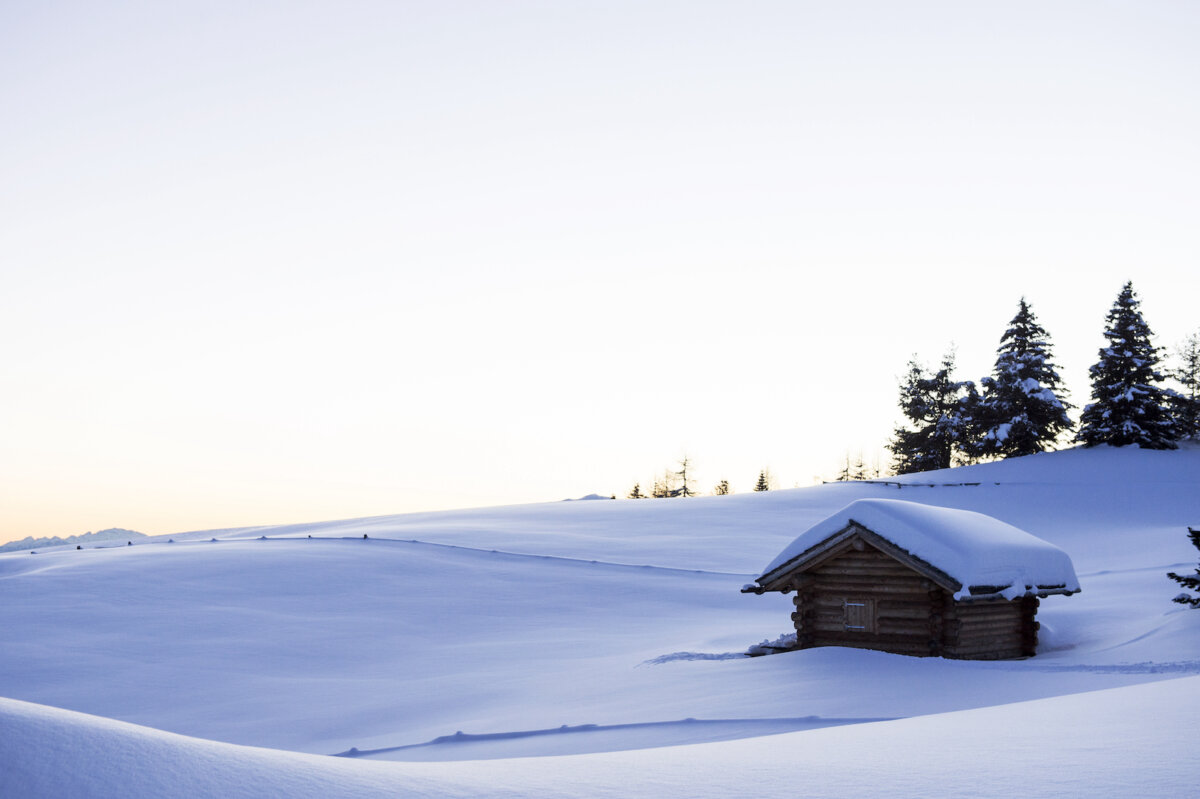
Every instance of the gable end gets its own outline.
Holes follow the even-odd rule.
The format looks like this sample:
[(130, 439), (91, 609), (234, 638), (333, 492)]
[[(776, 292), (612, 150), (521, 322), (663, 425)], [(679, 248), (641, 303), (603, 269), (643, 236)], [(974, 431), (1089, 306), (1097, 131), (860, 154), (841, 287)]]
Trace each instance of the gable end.
[(961, 583), (927, 562), (903, 550), (852, 519), (846, 527), (757, 580), (761, 586), (756, 593), (767, 591), (790, 591), (789, 584), (793, 575), (810, 570), (853, 547), (856, 540), (860, 540), (930, 580), (951, 593), (955, 593), (962, 589)]

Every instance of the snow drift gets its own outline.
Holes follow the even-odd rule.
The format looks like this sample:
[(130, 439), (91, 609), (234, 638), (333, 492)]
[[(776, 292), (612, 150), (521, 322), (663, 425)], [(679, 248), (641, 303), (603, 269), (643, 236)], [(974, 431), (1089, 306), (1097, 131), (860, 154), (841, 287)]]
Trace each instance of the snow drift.
[[(1185, 528), (1200, 524), (1200, 447), (1175, 451), (1075, 450), (902, 478), (883, 484), (850, 483), (727, 497), (544, 504), (180, 534), (115, 547), (0, 555), (0, 691), (13, 699), (0, 707), (0, 796), (99, 796), (656, 795), (663, 796), (794, 795), (799, 778), (808, 794), (829, 796), (962, 794), (1047, 796), (1177, 794), (1200, 777), (1189, 747), (1199, 688), (1200, 614), (1170, 602), (1178, 588), (1164, 574), (1196, 566)], [(785, 632), (790, 604), (784, 596), (745, 597), (739, 587), (802, 532), (857, 500), (902, 498), (927, 506), (985, 513), (1070, 553), (1083, 593), (1042, 609), (1039, 656), (1014, 662), (937, 661), (831, 647), (750, 659), (747, 647)], [(354, 748), (365, 757), (325, 758)]]

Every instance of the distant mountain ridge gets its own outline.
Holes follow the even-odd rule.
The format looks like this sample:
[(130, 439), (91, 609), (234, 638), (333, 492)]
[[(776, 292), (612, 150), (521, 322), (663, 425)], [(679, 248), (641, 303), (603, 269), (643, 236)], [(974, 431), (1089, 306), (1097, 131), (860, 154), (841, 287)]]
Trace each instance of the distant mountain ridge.
[(95, 543), (121, 538), (146, 537), (145, 534), (121, 528), (109, 528), (104, 530), (86, 533), (65, 538), (55, 536), (39, 538), (27, 537), (18, 541), (14, 541), (0, 546), (0, 552), (11, 551), (17, 551), (39, 547), (45, 547), (76, 544)]

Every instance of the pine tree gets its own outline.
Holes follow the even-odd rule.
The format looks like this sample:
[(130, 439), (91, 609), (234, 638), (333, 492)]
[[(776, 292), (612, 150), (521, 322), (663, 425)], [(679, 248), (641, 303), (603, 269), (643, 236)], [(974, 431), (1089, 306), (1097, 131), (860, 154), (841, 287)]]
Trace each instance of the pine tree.
[(850, 452), (847, 450), (843, 466), (835, 481), (860, 481), (870, 479), (870, 474), (865, 462), (861, 450), (854, 461), (851, 460)]
[(770, 478), (767, 469), (761, 470), (754, 488), (754, 492), (764, 492), (770, 490)]
[(1178, 435), (1182, 438), (1200, 438), (1200, 331), (1190, 335), (1177, 347), (1176, 352), (1180, 364), (1178, 368), (1171, 370), (1170, 374), (1183, 388), (1183, 392), (1172, 392), (1171, 404)]
[(1109, 344), (1099, 351), (1099, 361), (1090, 368), (1092, 402), (1082, 412), (1080, 429), (1075, 440), (1089, 447), (1101, 444), (1116, 446), (1136, 445), (1148, 449), (1174, 449), (1177, 431), (1167, 408), (1168, 394), (1158, 385), (1164, 377), (1157, 369), (1160, 351), (1151, 341), (1153, 334), (1141, 315), (1139, 301), (1129, 281), (1123, 288), (1106, 318), (1104, 334)]
[(862, 453), (860, 450), (850, 473), (849, 480), (862, 481), (870, 479), (870, 475)]
[(849, 451), (846, 451), (844, 464), (835, 481), (842, 482), (851, 480), (851, 464)]
[(713, 494), (717, 496), (723, 496), (731, 494), (732, 492), (729, 482), (723, 479), (714, 487)]
[(691, 463), (686, 454), (679, 463), (680, 468), (672, 474), (679, 479), (679, 486), (671, 496), (689, 497), (695, 496), (697, 492), (692, 489), (689, 482), (688, 470)]
[(641, 492), (640, 486), (640, 482), (636, 482), (631, 490), (627, 496), (633, 499), (644, 498), (647, 496)]
[(901, 384), (899, 405), (908, 423), (896, 428), (888, 447), (893, 454), (897, 474), (926, 471), (951, 467), (955, 453), (967, 439), (971, 422), (969, 414), (976, 395), (973, 382), (953, 380), (954, 354), (950, 351), (943, 359), (940, 370), (930, 373), (914, 358), (909, 363), (909, 370)]
[(1018, 311), (1000, 340), (993, 376), (982, 378), (983, 393), (971, 415), (973, 427), (969, 452), (973, 455), (1009, 457), (1028, 455), (1043, 451), (1072, 426), (1066, 410), (1071, 407), (1063, 398), (1062, 381), (1052, 361), (1048, 332), (1040, 325), (1025, 299), (1021, 298)]
[[(1200, 591), (1200, 568), (1197, 568), (1193, 576), (1179, 575), (1173, 572), (1166, 573), (1168, 577), (1189, 589), (1195, 591)], [(1181, 604), (1187, 604), (1194, 608), (1200, 608), (1200, 597), (1194, 597), (1182, 592), (1172, 600)], [(1188, 527), (1188, 536), (1194, 546), (1200, 551), (1200, 530)]]

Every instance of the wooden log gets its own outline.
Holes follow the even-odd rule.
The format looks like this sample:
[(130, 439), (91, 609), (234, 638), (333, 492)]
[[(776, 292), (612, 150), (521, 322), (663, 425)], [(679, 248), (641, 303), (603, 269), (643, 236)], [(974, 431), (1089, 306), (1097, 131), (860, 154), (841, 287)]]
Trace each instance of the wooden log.
[(867, 562), (838, 559), (827, 563), (813, 569), (813, 573), (825, 573), (843, 571), (851, 571), (859, 573), (878, 574), (912, 575), (913, 571), (902, 564), (895, 562)]
[(1001, 615), (983, 616), (966, 616), (966, 617), (959, 615), (957, 621), (962, 625), (968, 627), (983, 627), (999, 625), (1004, 625), (1019, 628), (1024, 626), (1019, 616), (1005, 616)]
[(854, 641), (828, 641), (818, 638), (812, 645), (816, 647), (845, 647), (853, 649), (873, 649), (877, 651), (886, 651), (895, 655), (910, 655), (914, 657), (929, 657), (929, 648), (922, 644), (914, 643), (890, 643)]
[(1000, 637), (1002, 638), (980, 639), (972, 639), (965, 641), (960, 641), (959, 645), (956, 649), (963, 650), (1000, 649), (1019, 649), (1022, 644), (1021, 639), (1016, 637)]
[(881, 562), (896, 563), (900, 562), (874, 548), (861, 550), (847, 549), (829, 559), (832, 560), (843, 560), (861, 562)]
[(875, 648), (893, 651), (901, 648), (914, 651), (928, 651), (927, 644), (927, 639), (913, 636), (899, 636), (841, 635), (830, 633), (815, 633), (814, 638), (814, 644), (820, 646), (847, 646), (863, 648)]
[(1022, 614), (1018, 608), (995, 608), (991, 607), (980, 609), (975, 609), (970, 605), (960, 603), (958, 607), (959, 615), (965, 617), (982, 616), (1001, 616), (1013, 618), (1020, 618)]
[(969, 604), (960, 606), (959, 611), (962, 616), (984, 616), (1001, 615), (1011, 617), (1017, 617), (1021, 616), (1020, 608), (1011, 605), (1007, 606), (973, 606)]
[(1019, 605), (1008, 603), (1002, 604), (966, 603), (959, 605), (959, 610), (962, 615), (995, 615), (999, 614), (1011, 616), (1018, 616), (1022, 614)]
[(930, 627), (928, 622), (912, 622), (908, 623), (890, 622), (879, 620), (877, 624), (877, 629), (880, 634), (898, 634), (918, 636), (926, 639), (930, 637)]
[(860, 571), (875, 573), (916, 574), (913, 570), (895, 561), (871, 561), (842, 558), (824, 562), (810, 571), (817, 573), (833, 569), (852, 569)]
[(869, 633), (858, 631), (847, 631), (843, 629), (833, 629), (831, 630), (821, 630), (816, 633), (818, 640), (841, 642), (855, 642), (908, 644), (924, 646), (927, 640), (928, 635), (918, 636), (908, 634), (886, 633)]
[(955, 645), (954, 650), (958, 653), (974, 653), (978, 651), (1005, 650), (1021, 650), (1021, 643), (1020, 638), (973, 638), (966, 641), (959, 639), (959, 643)]
[(1024, 655), (1019, 651), (995, 651), (968, 653), (952, 652), (946, 651), (941, 655), (948, 659), (975, 660), (988, 661), (1021, 659)]
[(993, 647), (1019, 647), (1023, 640), (1018, 636), (992, 636), (988, 637), (980, 637), (960, 638), (955, 649), (969, 649)]
[(920, 575), (916, 572), (896, 562), (868, 562), (853, 560), (840, 560), (828, 561), (810, 570), (811, 574), (818, 574), (822, 572), (837, 569), (850, 569), (861, 572), (875, 574)]
[[(928, 605), (922, 606), (915, 604), (898, 607), (884, 601), (877, 606), (877, 617), (881, 619), (886, 618), (896, 619), (927, 620), (933, 616)], [(940, 613), (935, 614), (940, 618)]]
[(897, 560), (876, 550), (865, 550), (861, 551), (851, 550), (845, 550), (830, 558), (824, 562), (838, 561), (842, 561), (868, 563), (900, 563)]
[(958, 618), (965, 624), (984, 624), (1005, 623), (1019, 626), (1023, 623), (1020, 615), (1004, 614), (964, 615), (960, 614)]
[(968, 636), (1008, 634), (1019, 635), (1023, 632), (1020, 625), (1012, 621), (1003, 621), (1001, 622), (969, 622), (962, 625), (958, 630), (960, 637)]
[(843, 570), (843, 573), (821, 573), (816, 575), (818, 579), (814, 584), (814, 589), (819, 590), (824, 586), (830, 583), (843, 583), (873, 585), (893, 584), (911, 586), (914, 590), (924, 594), (928, 589), (920, 579), (909, 574), (891, 576), (865, 572), (857, 574), (845, 573), (850, 570)]
[(1000, 626), (1006, 628), (1019, 629), (1023, 626), (1019, 617), (990, 616), (982, 617), (960, 617), (956, 620), (964, 629), (969, 628), (974, 628), (981, 629)]
[(911, 601), (920, 601), (925, 595), (925, 591), (914, 585), (895, 583), (883, 583), (875, 584), (850, 582), (843, 579), (836, 582), (821, 583), (821, 591), (828, 594), (900, 594), (911, 595)]
[(965, 647), (969, 645), (994, 641), (1020, 642), (1022, 637), (1020, 632), (1013, 630), (986, 630), (977, 632), (959, 632), (959, 643), (960, 647)]
[(858, 580), (874, 582), (890, 582), (899, 580), (914, 579), (912, 572), (896, 572), (871, 568), (840, 567), (824, 569), (813, 573), (822, 581), (836, 581), (843, 577)]
[(960, 645), (954, 648), (955, 653), (965, 656), (977, 656), (992, 653), (1006, 653), (1002, 656), (1015, 657), (1025, 650), (1021, 643), (1008, 643), (1000, 642), (996, 643), (964, 646)]
[[(890, 611), (896, 611), (902, 613), (913, 613), (928, 614), (931, 604), (926, 600), (918, 599), (915, 595), (911, 598), (900, 595), (888, 595), (878, 597), (878, 606), (881, 613), (885, 607)], [(817, 607), (841, 608), (847, 596), (830, 594), (815, 596), (812, 604)], [(870, 592), (865, 592), (857, 596), (870, 596)]]

